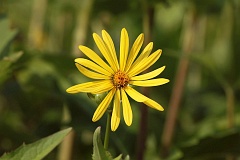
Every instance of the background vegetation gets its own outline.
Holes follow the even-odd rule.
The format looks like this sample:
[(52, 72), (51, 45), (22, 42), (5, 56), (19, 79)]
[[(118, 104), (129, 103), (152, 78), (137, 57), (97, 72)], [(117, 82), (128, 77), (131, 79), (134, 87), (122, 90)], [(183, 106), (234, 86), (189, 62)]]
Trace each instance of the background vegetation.
[(226, 159), (230, 160), (239, 159), (240, 153), (240, 134), (239, 130), (240, 120), (240, 69), (240, 0), (184, 0), (180, 1), (172, 0), (129, 1), (125, 0), (118, 1), (106, 0), (0, 0), (0, 155), (16, 148), (23, 143), (31, 143), (39, 139), (54, 133), (68, 126), (73, 127), (74, 132), (70, 134), (64, 145), (53, 151), (45, 159), (61, 159), (65, 156), (71, 159), (91, 159), (92, 149), (92, 136), (96, 126), (102, 126), (102, 133), (105, 128), (106, 116), (94, 124), (91, 119), (97, 105), (82, 93), (74, 95), (67, 94), (65, 90), (72, 85), (88, 81), (77, 69), (74, 64), (74, 58), (84, 56), (78, 49), (78, 45), (85, 45), (98, 51), (92, 39), (92, 32), (101, 33), (102, 29), (108, 30), (113, 39), (117, 48), (119, 48), (120, 29), (124, 27), (128, 30), (131, 44), (140, 33), (145, 33), (145, 42), (153, 41), (155, 50), (159, 48), (163, 49), (163, 54), (153, 68), (165, 65), (167, 66), (161, 77), (171, 79), (169, 84), (142, 91), (164, 106), (165, 112), (160, 112), (146, 108), (140, 104), (131, 101), (134, 114), (132, 127), (127, 127), (122, 120), (119, 129), (110, 136), (110, 151), (115, 157), (121, 153), (130, 155), (131, 159), (145, 160), (172, 159), (186, 159), (217, 160)]

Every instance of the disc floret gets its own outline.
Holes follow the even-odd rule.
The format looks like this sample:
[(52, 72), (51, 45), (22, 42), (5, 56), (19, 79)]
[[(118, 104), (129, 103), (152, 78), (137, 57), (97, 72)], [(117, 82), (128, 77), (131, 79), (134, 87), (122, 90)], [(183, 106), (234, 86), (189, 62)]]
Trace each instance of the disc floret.
[(129, 82), (129, 78), (127, 74), (125, 72), (118, 70), (120, 71), (118, 71), (114, 74), (112, 79), (113, 81), (113, 85), (117, 88), (123, 88), (127, 86)]

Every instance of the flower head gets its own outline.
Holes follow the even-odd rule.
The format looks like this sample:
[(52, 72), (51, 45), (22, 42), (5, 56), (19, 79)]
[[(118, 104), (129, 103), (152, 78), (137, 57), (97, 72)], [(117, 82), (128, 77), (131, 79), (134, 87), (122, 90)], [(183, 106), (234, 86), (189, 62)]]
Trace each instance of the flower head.
[(158, 86), (169, 82), (169, 80), (164, 78), (159, 78), (153, 79), (161, 73), (166, 68), (164, 66), (147, 73), (139, 75), (141, 73), (146, 70), (158, 60), (162, 52), (163, 51), (159, 49), (151, 54), (153, 43), (151, 42), (145, 47), (139, 56), (138, 55), (144, 40), (144, 36), (142, 33), (138, 36), (129, 52), (129, 40), (128, 33), (124, 27), (121, 32), (119, 62), (116, 52), (114, 44), (109, 34), (104, 29), (102, 32), (102, 38), (94, 32), (93, 37), (96, 44), (106, 61), (99, 57), (94, 51), (87, 47), (79, 45), (79, 48), (90, 60), (83, 58), (79, 58), (75, 59), (76, 66), (81, 73), (90, 78), (95, 79), (94, 81), (84, 83), (73, 86), (67, 89), (67, 93), (73, 93), (84, 92), (98, 94), (105, 92), (108, 92), (106, 96), (97, 108), (93, 116), (92, 121), (98, 121), (103, 115), (113, 99), (113, 108), (111, 122), (111, 128), (113, 132), (118, 128), (120, 121), (120, 108), (122, 108), (125, 122), (129, 127), (132, 123), (132, 117), (133, 119), (132, 110), (129, 101), (128, 96), (138, 102), (142, 102), (148, 106), (157, 110), (162, 111), (164, 110), (162, 106), (156, 102), (140, 93), (133, 88), (133, 86), (143, 86), (145, 87)]

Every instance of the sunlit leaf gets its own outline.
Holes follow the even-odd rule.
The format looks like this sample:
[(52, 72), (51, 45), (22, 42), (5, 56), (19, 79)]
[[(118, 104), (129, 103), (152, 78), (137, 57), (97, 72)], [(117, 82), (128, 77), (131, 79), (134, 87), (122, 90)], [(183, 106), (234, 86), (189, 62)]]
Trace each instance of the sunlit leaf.
[(92, 156), (93, 160), (112, 160), (112, 158), (110, 154), (110, 153), (105, 150), (101, 140), (101, 129), (99, 126), (95, 131), (93, 137), (93, 154)]
[(113, 159), (114, 160), (130, 160), (130, 156), (128, 154), (124, 159), (121, 153), (119, 156)]
[(64, 130), (63, 130), (56, 133), (52, 135), (42, 139), (30, 144), (26, 145), (24, 144), (20, 147), (12, 152), (4, 154), (1, 158), (0, 156), (0, 160), (21, 160), (19, 159), (26, 160), (40, 160), (43, 158), (55, 148), (64, 138), (72, 129), (73, 128), (69, 128)]

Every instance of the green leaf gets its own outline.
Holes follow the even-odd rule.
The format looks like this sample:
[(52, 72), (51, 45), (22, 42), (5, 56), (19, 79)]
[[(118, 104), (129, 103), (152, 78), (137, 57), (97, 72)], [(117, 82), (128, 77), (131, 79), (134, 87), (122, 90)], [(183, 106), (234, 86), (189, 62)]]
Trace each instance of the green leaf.
[(11, 30), (9, 26), (9, 20), (7, 19), (2, 19), (4, 20), (0, 20), (0, 33), (1, 37), (0, 50), (0, 57), (1, 59), (4, 55), (3, 51), (4, 53), (4, 51), (7, 47), (10, 42), (15, 36), (17, 34), (17, 30)]
[(17, 51), (19, 52), (12, 53), (9, 55), (3, 58), (3, 60), (9, 61), (13, 63), (17, 61), (23, 54), (23, 51)]
[(110, 153), (105, 150), (101, 140), (101, 136), (100, 131), (101, 131), (101, 127), (98, 127), (95, 131), (93, 137), (93, 154), (92, 156), (93, 160), (112, 160), (112, 158), (110, 154)]
[(122, 154), (119, 155), (119, 156), (113, 159), (113, 160), (130, 160), (130, 158), (128, 154), (124, 159), (123, 159)]
[(26, 160), (40, 160), (43, 158), (55, 148), (64, 138), (71, 130), (73, 128), (69, 128), (64, 130), (63, 130), (56, 133), (52, 135), (42, 139), (30, 144), (26, 145), (24, 144), (20, 147), (12, 152), (4, 154), (1, 158), (0, 156), (0, 160), (21, 160), (19, 159)]
[(114, 160), (122, 160), (122, 154), (119, 155), (119, 156), (113, 159)]
[(22, 55), (24, 53), (20, 51), (21, 52), (18, 52), (14, 53), (7, 57), (5, 57), (1, 60), (0, 61), (0, 85), (9, 77), (11, 72), (12, 72), (12, 66), (11, 68), (12, 63), (16, 62)]
[(130, 160), (130, 156), (128, 155), (123, 159), (126, 160)]

